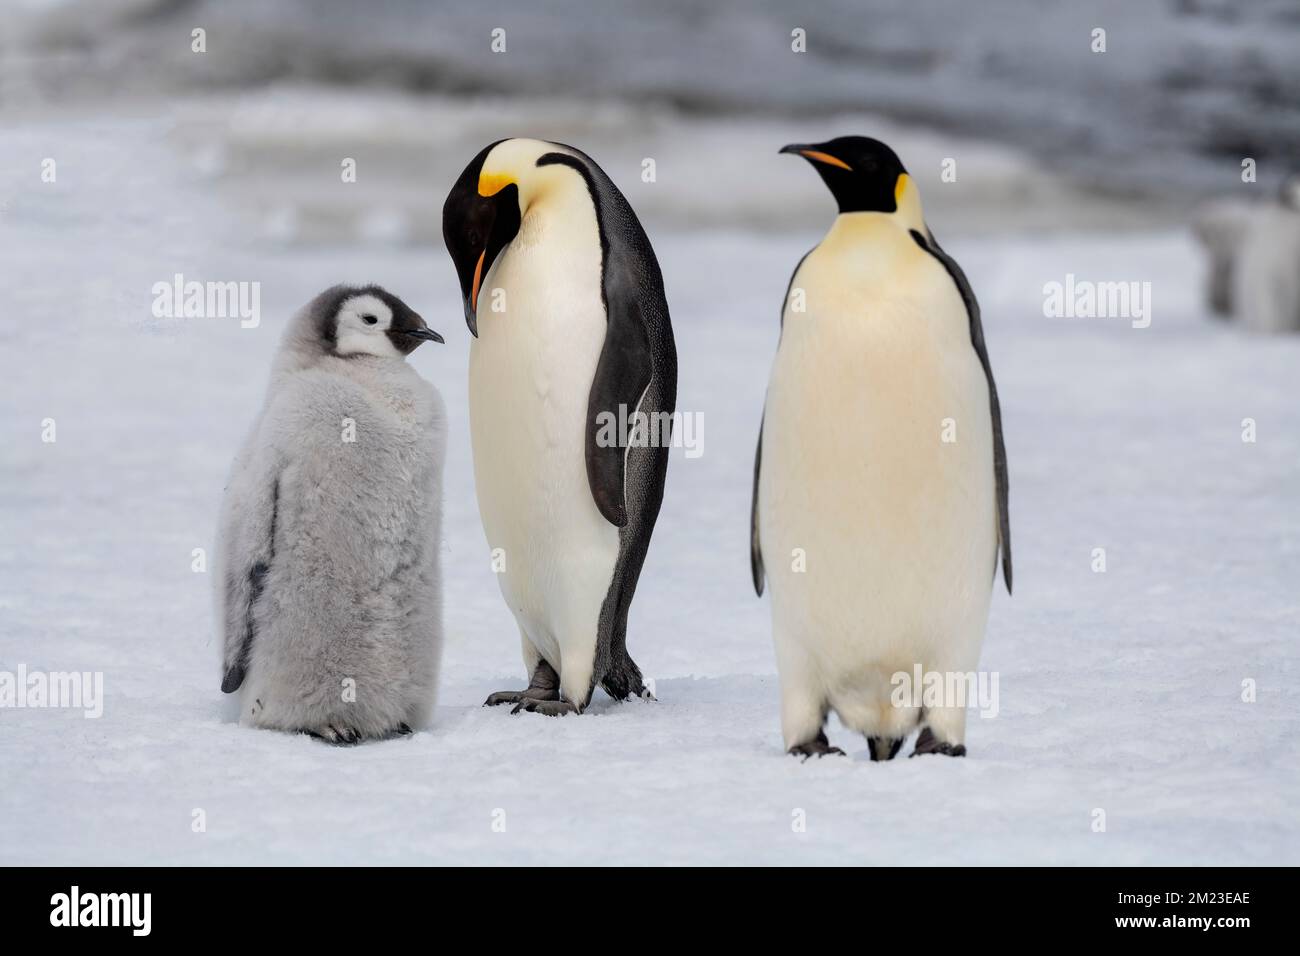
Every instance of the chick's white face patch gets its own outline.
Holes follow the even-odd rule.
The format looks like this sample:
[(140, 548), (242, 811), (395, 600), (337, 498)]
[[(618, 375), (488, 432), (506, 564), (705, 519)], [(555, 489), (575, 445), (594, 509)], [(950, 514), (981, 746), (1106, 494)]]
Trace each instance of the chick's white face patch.
[(375, 296), (366, 294), (349, 297), (342, 303), (337, 314), (336, 335), (336, 351), (341, 355), (369, 354), (385, 357), (400, 357), (400, 353), (393, 345), (386, 334), (392, 323), (392, 312), (388, 305)]

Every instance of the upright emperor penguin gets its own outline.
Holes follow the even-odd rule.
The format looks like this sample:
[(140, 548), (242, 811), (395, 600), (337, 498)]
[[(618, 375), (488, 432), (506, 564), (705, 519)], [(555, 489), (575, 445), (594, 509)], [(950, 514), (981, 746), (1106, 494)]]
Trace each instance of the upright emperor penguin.
[(971, 672), (978, 665), (1000, 545), (1007, 592), (1012, 584), (1007, 472), (998, 401), (974, 295), (959, 265), (940, 248), (924, 222), (918, 189), (891, 148), (871, 138), (845, 137), (818, 144), (785, 146), (812, 163), (838, 202), (839, 214), (825, 238), (800, 261), (789, 284), (756, 457), (751, 532), (751, 560), (755, 590), (762, 595), (765, 574), (771, 585), (773, 630), (781, 685), (783, 737), (789, 752), (804, 756), (843, 752), (830, 746), (822, 727), (830, 709), (868, 739), (872, 760), (893, 758), (912, 729), (923, 728), (913, 754), (964, 755), (965, 703), (946, 699), (937, 707), (920, 696), (892, 700), (894, 674)]
[(220, 515), (217, 614), (224, 639), (223, 693), (241, 692), (240, 723), (288, 731), (302, 731), (338, 744), (405, 733), (426, 723), (433, 703), (441, 643), (440, 542), (442, 469), (447, 431), (441, 396), (404, 360), (421, 342), (444, 340), (401, 300), (381, 288), (336, 286), (320, 294), (291, 320), (281, 343), (264, 406), (233, 466)]
[[(528, 688), (494, 693), (485, 702), (551, 715), (584, 711), (597, 684), (616, 700), (645, 693), (641, 673), (625, 649), (628, 613), (662, 500), (676, 390), (676, 354), (660, 269), (646, 234), (625, 198), (593, 159), (571, 146), (529, 139), (508, 139), (487, 146), (465, 168), (444, 204), (444, 239), (459, 275), (467, 324), (473, 336), (469, 365), (470, 423), (478, 504), (502, 593), (518, 624)], [(642, 422), (626, 435), (621, 422)]]

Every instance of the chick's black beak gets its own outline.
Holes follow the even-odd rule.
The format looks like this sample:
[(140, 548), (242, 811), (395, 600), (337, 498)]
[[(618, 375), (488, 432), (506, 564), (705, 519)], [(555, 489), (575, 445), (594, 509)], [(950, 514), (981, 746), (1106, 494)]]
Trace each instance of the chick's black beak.
[[(413, 311), (407, 311), (394, 322), (392, 331), (411, 339), (422, 341), (433, 341), (444, 344), (443, 336), (429, 328), (423, 317)], [(411, 345), (412, 350), (417, 346)]]

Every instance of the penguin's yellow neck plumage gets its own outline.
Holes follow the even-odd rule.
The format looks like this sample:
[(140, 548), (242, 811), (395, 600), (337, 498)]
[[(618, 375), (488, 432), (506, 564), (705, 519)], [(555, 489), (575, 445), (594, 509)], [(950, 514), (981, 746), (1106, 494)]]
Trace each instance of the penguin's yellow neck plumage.
[(916, 230), (928, 236), (919, 190), (908, 174), (903, 173), (898, 178), (895, 188), (896, 211), (890, 215), (906, 230)]
[(485, 158), (477, 186), (478, 195), (485, 197), (495, 195), (507, 186), (514, 185), (518, 190), (520, 214), (525, 217), (533, 206), (555, 196), (565, 199), (575, 192), (586, 196), (586, 184), (569, 168), (559, 165), (537, 166), (538, 159), (548, 153), (568, 153), (568, 149), (557, 144), (533, 139), (511, 139), (498, 144)]
[(836, 217), (821, 245), (826, 250), (841, 247), (859, 246), (865, 243), (881, 243), (904, 242), (909, 247), (915, 244), (909, 233), (914, 230), (928, 238), (919, 191), (908, 175), (901, 174), (895, 189), (896, 210), (892, 212), (863, 211), (842, 213)]

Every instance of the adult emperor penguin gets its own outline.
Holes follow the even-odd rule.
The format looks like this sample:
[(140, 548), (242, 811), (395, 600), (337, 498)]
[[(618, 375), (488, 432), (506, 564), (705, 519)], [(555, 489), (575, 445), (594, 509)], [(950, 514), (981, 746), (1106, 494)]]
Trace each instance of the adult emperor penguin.
[(1265, 203), (1253, 208), (1236, 250), (1232, 297), (1239, 321), (1249, 330), (1273, 334), (1300, 331), (1300, 177), (1293, 175), (1284, 182), (1278, 202)]
[(291, 320), (281, 343), (264, 406), (232, 469), (220, 517), (216, 608), (223, 640), (223, 693), (241, 692), (240, 721), (248, 725), (309, 733), (336, 744), (409, 732), (427, 722), (433, 702), (441, 642), (440, 542), (441, 480), (446, 428), (442, 398), (404, 359), (423, 341), (444, 341), (404, 302), (381, 288), (336, 286), (320, 294)]
[[(628, 613), (662, 499), (676, 389), (676, 354), (660, 269), (646, 234), (624, 196), (592, 158), (570, 146), (531, 139), (508, 139), (486, 146), (465, 168), (444, 203), (444, 239), (459, 276), (472, 343), (469, 370), (470, 420), (476, 488), (483, 525), (503, 595), (518, 624), (528, 688), (491, 694), (485, 704), (556, 715), (584, 711), (597, 684), (616, 700), (645, 693), (641, 673), (625, 649)], [(639, 420), (640, 434), (624, 434), (620, 423)]]
[(761, 596), (765, 577), (771, 584), (773, 629), (781, 684), (783, 737), (789, 752), (804, 756), (837, 753), (822, 730), (829, 710), (868, 739), (872, 759), (892, 759), (912, 729), (922, 727), (914, 754), (964, 755), (965, 703), (946, 699), (936, 707), (915, 698), (893, 699), (895, 674), (971, 672), (978, 663), (1000, 545), (1007, 592), (1012, 584), (1007, 475), (998, 401), (974, 295), (959, 265), (941, 249), (925, 224), (918, 190), (892, 149), (877, 140), (854, 136), (782, 149), (809, 160), (832, 192), (840, 211), (826, 237), (799, 262), (789, 284), (756, 456), (751, 531), (751, 560), (755, 589)]

